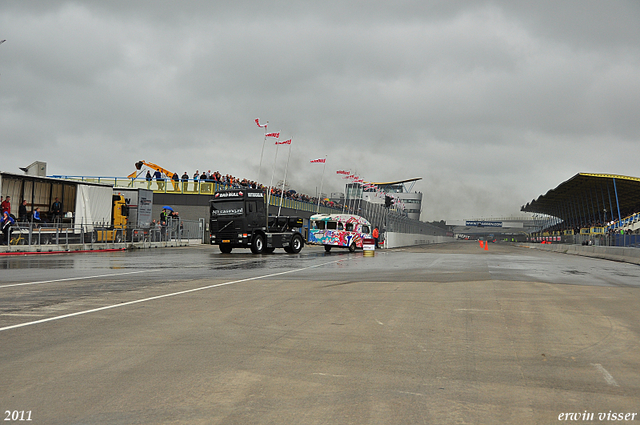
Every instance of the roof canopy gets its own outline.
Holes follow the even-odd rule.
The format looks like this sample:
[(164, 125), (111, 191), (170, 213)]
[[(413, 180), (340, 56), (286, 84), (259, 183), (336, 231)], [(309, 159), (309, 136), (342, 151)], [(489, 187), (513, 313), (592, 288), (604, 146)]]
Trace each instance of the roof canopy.
[(378, 186), (382, 186), (397, 185), (406, 183), (410, 182), (414, 182), (423, 179), (421, 178), (413, 178), (409, 179), (403, 180), (388, 182), (375, 182), (371, 183), (374, 184)]
[(520, 211), (545, 214), (561, 218), (566, 223), (578, 225), (585, 225), (598, 222), (603, 223), (612, 219), (619, 219), (636, 212), (640, 211), (640, 178), (609, 174), (579, 173), (568, 180), (522, 207)]

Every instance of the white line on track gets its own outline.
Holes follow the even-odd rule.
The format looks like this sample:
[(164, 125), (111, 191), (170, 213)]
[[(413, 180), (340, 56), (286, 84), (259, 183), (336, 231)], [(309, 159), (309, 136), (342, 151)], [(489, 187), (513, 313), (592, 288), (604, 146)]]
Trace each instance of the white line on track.
[(323, 373), (317, 372), (319, 373), (312, 373), (312, 375), (326, 376), (333, 377), (345, 377), (348, 375), (339, 375), (333, 374)]
[[(109, 277), (150, 272), (158, 271), (163, 269), (151, 269), (147, 270), (144, 270), (127, 272), (110, 274), (98, 275), (82, 277), (76, 277), (59, 279), (42, 281), (32, 282), (28, 282), (12, 284), (0, 285), (0, 289), (5, 288), (12, 287), (33, 285), (40, 284), (61, 282), (77, 280), (84, 280), (88, 279)], [(243, 260), (221, 265), (221, 268), (235, 266), (249, 262), (253, 262), (256, 260)], [(182, 266), (182, 268), (201, 268), (201, 265), (195, 265), (193, 266)]]
[(10, 287), (24, 286), (48, 283), (52, 283), (68, 281), (79, 280), (83, 280), (97, 278), (109, 277), (126, 275), (133, 274), (156, 271), (161, 269), (155, 269), (151, 270), (134, 271), (121, 273), (107, 274), (82, 277), (76, 277), (59, 279), (43, 281), (31, 282), (18, 283), (14, 284), (0, 285), (0, 289)]
[(600, 364), (590, 364), (593, 366), (599, 371), (601, 372), (605, 380), (609, 385), (619, 387), (619, 385), (610, 373)]
[(97, 312), (141, 303), (195, 292), (203, 290), (256, 280), (274, 277), (297, 272), (319, 267), (345, 260), (340, 259), (328, 262), (297, 269), (243, 279), (191, 289), (162, 295), (121, 303), (68, 314), (9, 326), (0, 328), (0, 332), (19, 328), (68, 318)]

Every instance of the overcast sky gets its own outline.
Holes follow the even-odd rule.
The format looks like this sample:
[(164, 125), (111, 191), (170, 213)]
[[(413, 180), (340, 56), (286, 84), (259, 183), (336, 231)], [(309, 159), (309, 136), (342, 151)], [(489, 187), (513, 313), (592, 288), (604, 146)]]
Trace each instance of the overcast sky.
[[(322, 166), (308, 161), (327, 155), (324, 192), (344, 191), (344, 181), (334, 171), (348, 169), (373, 182), (422, 177), (413, 189), (424, 193), (422, 220), (498, 217), (517, 213), (523, 205), (581, 171), (640, 176), (640, 1), (328, 1), (164, 1), (158, 0), (4, 1), (0, 6), (0, 65), (0, 170), (21, 173), (19, 169), (39, 159), (48, 163), (48, 174), (127, 176), (139, 159), (153, 162), (178, 173), (209, 169), (257, 180), (264, 133), (253, 120), (269, 121), (269, 131), (281, 131), (281, 140), (293, 138), (288, 178), (292, 188), (314, 195), (321, 182)], [(266, 146), (260, 182), (269, 183), (276, 149), (271, 139)], [(279, 148), (276, 179), (282, 179), (288, 150)]]

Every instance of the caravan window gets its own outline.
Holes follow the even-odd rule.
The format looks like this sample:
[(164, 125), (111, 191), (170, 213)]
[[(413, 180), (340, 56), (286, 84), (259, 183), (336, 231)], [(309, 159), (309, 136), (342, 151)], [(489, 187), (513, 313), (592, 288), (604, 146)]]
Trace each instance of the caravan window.
[(362, 233), (369, 234), (370, 232), (369, 226), (363, 225), (362, 228)]
[(324, 230), (325, 228), (325, 222), (323, 221), (315, 221), (314, 223), (316, 228), (320, 230)]
[(347, 223), (345, 226), (345, 230), (348, 231), (354, 231), (354, 224), (352, 223)]
[(339, 222), (338, 223), (338, 230), (344, 230), (344, 228), (343, 223)]
[(332, 230), (336, 230), (337, 228), (337, 222), (334, 222), (331, 221), (327, 222), (327, 229)]

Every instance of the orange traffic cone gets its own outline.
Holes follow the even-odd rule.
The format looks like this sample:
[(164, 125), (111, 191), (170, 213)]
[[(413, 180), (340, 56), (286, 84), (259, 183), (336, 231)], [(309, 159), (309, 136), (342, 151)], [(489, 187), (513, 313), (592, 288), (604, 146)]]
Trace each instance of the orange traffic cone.
[(488, 242), (489, 241), (485, 242), (484, 246), (484, 250), (487, 251), (488, 251)]
[(480, 247), (483, 248), (484, 246), (484, 242), (481, 240), (479, 240)]

